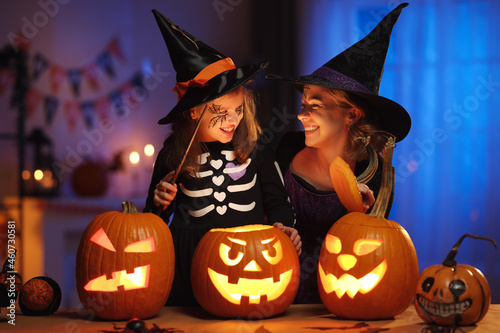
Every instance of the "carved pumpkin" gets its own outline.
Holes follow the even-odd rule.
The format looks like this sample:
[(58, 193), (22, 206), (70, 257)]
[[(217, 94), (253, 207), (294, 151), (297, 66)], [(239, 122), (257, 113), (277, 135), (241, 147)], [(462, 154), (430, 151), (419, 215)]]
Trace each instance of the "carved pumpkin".
[(427, 268), (421, 273), (417, 286), (414, 306), (421, 319), (428, 323), (446, 326), (457, 325), (472, 325), (480, 321), (488, 311), (491, 300), (491, 291), (488, 282), (480, 270), (469, 265), (458, 264), (454, 259), (461, 243), (465, 237), (469, 237), (491, 241), (496, 249), (496, 242), (489, 238), (465, 234), (459, 239), (450, 252), (442, 265), (434, 265)]
[(207, 312), (222, 317), (267, 318), (285, 311), (294, 299), (297, 291), (300, 275), (299, 260), (296, 250), (288, 236), (280, 230), (272, 226), (266, 225), (251, 225), (224, 229), (212, 229), (201, 239), (196, 249), (192, 263), (191, 277), (193, 292), (198, 302)]
[(161, 218), (151, 213), (138, 213), (133, 203), (126, 200), (123, 204), (124, 212), (106, 212), (97, 216), (86, 228), (82, 236), (77, 253), (76, 264), (76, 285), (80, 300), (84, 307), (102, 319), (117, 320), (123, 320), (135, 317), (143, 319), (148, 318), (156, 314), (165, 303), (169, 295), (174, 275), (174, 250), (172, 238), (169, 228)]
[[(351, 319), (370, 320), (391, 318), (405, 311), (411, 304), (414, 294), (413, 290), (417, 282), (419, 273), (416, 252), (413, 244), (406, 230), (396, 222), (384, 218), (394, 181), (394, 172), (392, 166), (392, 152), (395, 141), (391, 138), (388, 143), (384, 160), (382, 183), (378, 198), (370, 214), (355, 212), (347, 214), (333, 224), (323, 242), (318, 263), (318, 285), (320, 297), (328, 310), (339, 317)], [(351, 173), (350, 177), (356, 177)]]

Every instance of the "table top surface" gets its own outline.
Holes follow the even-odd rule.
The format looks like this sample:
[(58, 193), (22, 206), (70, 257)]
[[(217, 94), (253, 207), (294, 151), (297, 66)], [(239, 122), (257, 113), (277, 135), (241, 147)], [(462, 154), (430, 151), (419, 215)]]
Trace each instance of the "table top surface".
[[(339, 332), (343, 331), (352, 332), (399, 332), (403, 333), (418, 332), (498, 332), (500, 324), (500, 304), (492, 304), (484, 318), (476, 325), (459, 327), (454, 330), (446, 327), (430, 327), (422, 321), (412, 305), (403, 313), (390, 320), (367, 321), (353, 320), (341, 320), (332, 314), (321, 304), (314, 305), (291, 305), (283, 314), (270, 318), (258, 320), (226, 319), (217, 318), (205, 312), (202, 308), (188, 307), (164, 307), (152, 318), (145, 320), (147, 326), (150, 330), (154, 324), (168, 332), (197, 332), (208, 333), (212, 332), (263, 333), (320, 332), (324, 331)], [(126, 321), (105, 321), (94, 319), (90, 313), (82, 309), (62, 309), (52, 315), (39, 317), (27, 316), (20, 313), (16, 313), (13, 325), (7, 322), (0, 322), (0, 331), (37, 332), (72, 332), (76, 333), (89, 332), (125, 332), (121, 330), (114, 330), (113, 323), (124, 329)], [(2, 318), (10, 319), (6, 315), (6, 309), (2, 307)]]

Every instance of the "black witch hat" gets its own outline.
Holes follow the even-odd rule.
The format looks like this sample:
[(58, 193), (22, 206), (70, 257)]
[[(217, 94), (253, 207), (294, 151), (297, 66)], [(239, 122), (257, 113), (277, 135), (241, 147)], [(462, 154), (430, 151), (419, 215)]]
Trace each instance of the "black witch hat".
[(368, 102), (371, 107), (366, 111), (367, 120), (382, 130), (389, 132), (396, 137), (396, 141), (401, 141), (409, 132), (411, 125), (411, 118), (405, 109), (398, 103), (378, 95), (381, 80), (386, 56), (393, 27), (397, 20), (402, 10), (409, 3), (402, 3), (386, 16), (382, 20), (367, 36), (336, 56), (310, 75), (295, 77), (283, 77), (275, 75), (267, 75), (266, 79), (272, 79), (286, 81), (296, 85), (300, 91), (305, 84), (316, 85), (329, 88), (341, 90), (358, 95)]
[(231, 58), (225, 56), (180, 28), (158, 11), (152, 10), (167, 46), (173, 66), (177, 74), (176, 78), (177, 84), (173, 90), (178, 96), (178, 103), (167, 115), (158, 121), (159, 124), (167, 124), (172, 122), (177, 115), (196, 106), (220, 97), (225, 94), (246, 83), (256, 74), (267, 66), (267, 62), (239, 67), (235, 66)]

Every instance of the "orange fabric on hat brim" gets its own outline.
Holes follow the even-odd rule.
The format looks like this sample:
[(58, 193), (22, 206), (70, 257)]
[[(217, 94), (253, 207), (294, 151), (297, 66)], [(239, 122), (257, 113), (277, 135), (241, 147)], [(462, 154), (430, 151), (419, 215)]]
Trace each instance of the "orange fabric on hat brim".
[(179, 102), (186, 93), (189, 88), (194, 87), (204, 87), (205, 83), (219, 74), (226, 71), (236, 68), (231, 58), (227, 57), (211, 64), (206, 67), (201, 71), (192, 79), (188, 81), (184, 82), (177, 82), (175, 86), (172, 90), (176, 93), (178, 97)]

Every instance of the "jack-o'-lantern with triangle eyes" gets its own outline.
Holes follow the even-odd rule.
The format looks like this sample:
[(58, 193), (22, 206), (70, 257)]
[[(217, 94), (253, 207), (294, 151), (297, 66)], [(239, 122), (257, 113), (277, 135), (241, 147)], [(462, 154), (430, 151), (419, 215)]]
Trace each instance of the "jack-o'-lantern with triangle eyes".
[[(406, 310), (411, 304), (414, 294), (411, 290), (415, 288), (419, 274), (417, 256), (414, 246), (406, 230), (396, 222), (385, 219), (385, 213), (390, 198), (394, 179), (394, 171), (392, 167), (392, 156), (395, 140), (391, 138), (387, 142), (384, 160), (381, 189), (371, 213), (352, 212), (344, 216), (333, 224), (323, 242), (318, 263), (318, 287), (320, 296), (327, 309), (337, 316), (350, 319), (371, 320), (392, 318)], [(334, 177), (348, 177), (347, 181), (357, 182), (353, 172), (346, 172)], [(349, 190), (346, 194), (335, 188), (339, 196), (350, 195)]]
[(129, 201), (125, 201), (123, 204), (124, 212), (106, 212), (95, 217), (85, 230), (82, 236), (77, 253), (76, 262), (76, 285), (81, 303), (87, 310), (102, 319), (111, 320), (124, 320), (136, 317), (143, 319), (149, 318), (156, 314), (165, 303), (169, 295), (174, 275), (174, 250), (172, 238), (169, 228), (161, 218), (151, 213), (138, 213), (136, 207)]
[(191, 278), (193, 292), (198, 302), (206, 311), (219, 317), (234, 318), (241, 317), (253, 319), (267, 318), (281, 313), (287, 309), (295, 297), (300, 277), (299, 259), (295, 247), (287, 235), (277, 228), (267, 225), (250, 225), (224, 229), (212, 229), (201, 239), (196, 249), (192, 263)]

